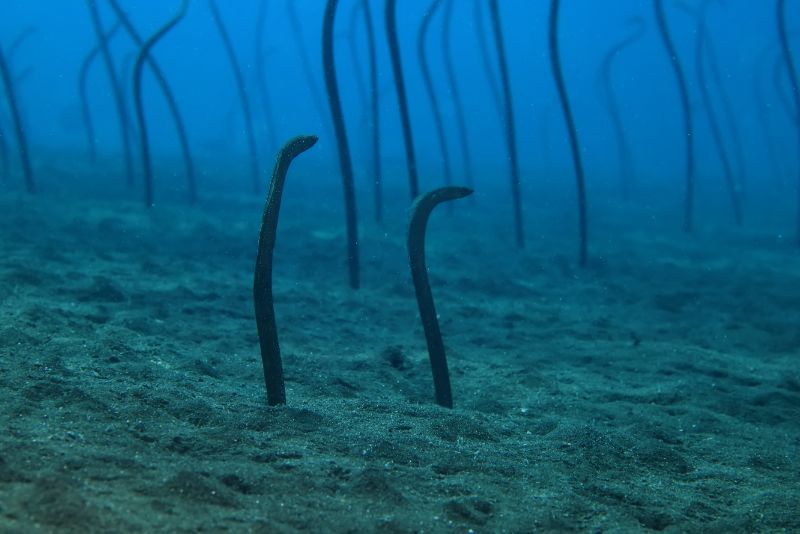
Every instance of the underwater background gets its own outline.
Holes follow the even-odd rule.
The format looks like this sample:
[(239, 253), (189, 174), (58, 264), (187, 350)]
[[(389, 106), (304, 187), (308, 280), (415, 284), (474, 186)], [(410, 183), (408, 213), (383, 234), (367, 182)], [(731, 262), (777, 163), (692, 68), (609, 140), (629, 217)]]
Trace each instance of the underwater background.
[[(800, 530), (800, 164), (800, 0), (6, 0), (0, 4), (0, 532), (791, 532)], [(275, 194), (276, 156), (286, 142), (303, 134), (319, 140), (288, 167), (272, 259), (270, 301), (259, 301), (256, 258)], [(409, 226), (424, 200), (458, 185), (475, 192), (433, 209), (423, 245), (435, 311), (420, 303)], [(268, 402), (254, 300), (273, 309), (285, 377), (285, 403)], [(452, 389), (452, 409), (434, 391), (429, 355), (436, 351), (427, 310), (440, 330)]]

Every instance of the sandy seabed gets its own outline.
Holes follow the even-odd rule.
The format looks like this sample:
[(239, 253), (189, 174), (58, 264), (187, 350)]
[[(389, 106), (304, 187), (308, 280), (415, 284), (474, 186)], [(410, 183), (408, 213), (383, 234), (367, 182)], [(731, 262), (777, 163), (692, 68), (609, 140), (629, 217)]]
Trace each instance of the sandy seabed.
[(403, 212), (395, 210), (383, 226), (361, 222), (363, 287), (357, 292), (347, 288), (338, 190), (309, 203), (290, 187), (282, 209), (275, 269), (275, 304), (286, 373), (288, 406), (267, 408), (252, 305), (252, 274), (262, 201), (254, 197), (204, 199), (197, 208), (170, 202), (147, 211), (136, 202), (3, 194), (0, 207), (0, 532), (515, 532), (789, 532), (800, 528), (800, 254), (753, 230), (702, 230), (690, 239), (675, 229), (679, 215), (635, 225), (611, 218), (594, 226), (590, 266), (577, 268), (573, 214), (531, 213), (527, 248), (514, 248), (507, 211), (464, 200), (451, 216), (440, 206), (429, 224), (428, 264), (451, 370), (455, 409), (434, 405), (430, 369), (406, 259)]

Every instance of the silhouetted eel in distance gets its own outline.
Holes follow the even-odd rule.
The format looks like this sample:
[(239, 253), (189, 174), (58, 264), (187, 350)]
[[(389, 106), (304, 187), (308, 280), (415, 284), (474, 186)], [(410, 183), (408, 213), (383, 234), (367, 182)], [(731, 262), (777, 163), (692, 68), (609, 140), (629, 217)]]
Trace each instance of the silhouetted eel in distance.
[(286, 399), (281, 357), (273, 304), (272, 283), (272, 272), (273, 256), (281, 201), (287, 172), (293, 159), (313, 146), (317, 141), (317, 136), (299, 136), (288, 141), (278, 153), (264, 207), (259, 237), (255, 267), (253, 292), (255, 313), (265, 382), (268, 405), (273, 406), (286, 403)]
[[(141, 86), (137, 89), (134, 85), (141, 84), (142, 61), (146, 61), (153, 73), (163, 93), (174, 122), (186, 171), (190, 203), (194, 203), (197, 197), (195, 173), (184, 122), (178, 107), (177, 102), (162, 70), (155, 59), (149, 51), (185, 14), (188, 4), (182, 5), (176, 20), (171, 20), (152, 37), (145, 42), (136, 30), (116, 0), (110, 0), (110, 4), (114, 10), (123, 26), (139, 48), (133, 68), (134, 76), (133, 91), (139, 124), (143, 161), (148, 160), (144, 165), (145, 179), (151, 181), (151, 194), (152, 192), (152, 169), (150, 164), (149, 147), (146, 142), (147, 136), (143, 115), (138, 116), (138, 109), (142, 107), (141, 96)], [(148, 155), (144, 156), (145, 151)]]
[[(89, 104), (88, 89), (88, 76), (90, 68), (94, 60), (100, 53), (103, 45), (99, 41), (89, 52), (82, 63), (79, 74), (79, 90), (82, 118), (87, 138), (87, 142), (89, 149), (89, 157), (92, 162), (96, 162), (96, 138), (94, 126), (91, 116)], [(120, 22), (116, 22), (109, 31), (105, 32), (102, 39), (107, 42), (112, 38), (120, 26)]]
[(385, 25), (396, 89), (406, 156), (406, 162), (409, 175), (409, 187), (412, 200), (418, 196), (419, 191), (417, 167), (410, 121), (406, 91), (397, 32), (396, 15), (396, 0), (385, 0)]
[(286, 2), (286, 7), (292, 34), (301, 60), (301, 65), (308, 89), (310, 91), (315, 108), (324, 127), (330, 131), (331, 126), (327, 119), (326, 107), (318, 85), (314, 70), (311, 64), (305, 41), (303, 37), (302, 25), (296, 11), (296, 1)]
[(483, 8), (484, 0), (474, 0), (474, 22), (481, 59), (483, 65), (487, 83), (489, 87), (497, 116), (504, 116), (501, 94), (501, 90), (495, 77), (489, 49), (488, 41), (484, 24)]
[(8, 147), (5, 136), (5, 133), (2, 127), (2, 124), (0, 124), (0, 181), (4, 181), (9, 176), (10, 172), (10, 165), (8, 151)]
[[(189, 6), (189, 0), (181, 0), (181, 4), (176, 14), (154, 34), (142, 44), (133, 67), (133, 101), (136, 108), (136, 115), (139, 125), (139, 140), (142, 152), (142, 166), (144, 173), (144, 198), (145, 206), (149, 208), (153, 206), (153, 168), (150, 156), (150, 143), (147, 131), (147, 122), (144, 115), (144, 106), (142, 102), (142, 72), (144, 68), (144, 63), (150, 55), (150, 49), (180, 21), (186, 13)], [(194, 181), (194, 174), (191, 163), (191, 157), (184, 153), (184, 157), (189, 157), (187, 170), (189, 174), (189, 193), (192, 203), (197, 198)], [(186, 141), (185, 133), (180, 128), (182, 142)], [(120, 16), (120, 20), (124, 19), (124, 14)]]
[[(38, 28), (34, 26), (29, 26), (22, 30), (5, 50), (5, 60), (10, 72), (14, 72), (15, 57), (22, 46), (29, 38), (38, 32)], [(34, 70), (33, 66), (28, 66), (16, 73), (14, 80), (15, 87), (18, 89), (21, 85), (31, 74)]]
[(265, 58), (263, 49), (264, 33), (266, 28), (267, 16), (267, 0), (260, 0), (256, 20), (256, 26), (254, 46), (256, 81), (259, 93), (261, 107), (264, 115), (267, 131), (269, 150), (273, 150), (277, 149), (277, 145), (275, 123), (266, 76)]
[[(15, 95), (16, 95), (19, 84), (30, 69), (26, 70), (23, 74), (14, 77), (13, 72), (13, 62), (14, 56), (19, 48), (27, 39), (38, 31), (37, 27), (30, 26), (21, 31), (6, 49), (4, 57), (6, 68), (12, 81), (12, 89)], [(10, 163), (9, 150), (4, 131), (0, 123), (0, 180), (5, 180), (10, 174)]]
[(783, 56), (783, 51), (775, 60), (773, 65), (772, 78), (773, 86), (779, 102), (783, 108), (790, 121), (794, 122), (794, 117), (800, 118), (800, 111), (795, 111), (791, 86), (787, 87), (787, 85), (791, 85), (791, 80), (786, 68), (786, 62)]
[[(38, 27), (28, 26), (17, 35), (5, 50), (4, 58), (12, 83), (12, 89), (15, 96), (21, 83), (27, 76), (33, 68), (29, 67), (15, 77), (13, 71), (14, 57), (22, 44), (38, 31)], [(0, 126), (0, 180), (3, 180), (10, 175), (10, 165), (9, 148), (5, 136), (4, 130)]]
[(426, 40), (432, 19), (442, 4), (442, 0), (433, 0), (423, 16), (417, 36), (417, 54), (421, 69), (425, 88), (432, 111), (432, 115), (437, 139), (441, 153), (444, 172), (444, 184), (449, 186), (452, 182), (452, 174), (450, 158), (440, 106), (438, 101), (425, 51)]
[(89, 9), (94, 29), (100, 48), (114, 98), (119, 124), (122, 142), (127, 185), (133, 187), (134, 178), (132, 149), (130, 135), (130, 123), (119, 80), (117, 76), (107, 39), (102, 28), (96, 0), (87, 0), (87, 5)]
[(425, 239), (428, 220), (433, 209), (440, 203), (465, 197), (474, 191), (468, 187), (446, 186), (421, 195), (414, 200), (411, 208), (407, 240), (410, 268), (429, 354), (437, 404), (449, 408), (453, 406), (448, 367), (443, 343), (427, 272), (425, 256)]
[(708, 30), (705, 20), (705, 11), (709, 2), (705, 0), (700, 6), (698, 11), (691, 13), (696, 17), (697, 25), (695, 48), (695, 67), (697, 72), (698, 84), (703, 104), (707, 114), (713, 141), (718, 155), (729, 192), (734, 214), (734, 219), (737, 225), (742, 225), (742, 212), (739, 188), (727, 151), (724, 145), (721, 128), (714, 108), (705, 73), (704, 59), (708, 44)]
[[(737, 194), (741, 198), (746, 184), (746, 165), (737, 116), (725, 87), (723, 77), (719, 67), (718, 57), (715, 44), (707, 28), (706, 29), (705, 46), (707, 53), (708, 66), (712, 81), (717, 86), (719, 101), (725, 114), (729, 129), (730, 137), (733, 147), (733, 153), (736, 169)], [(704, 10), (706, 5), (702, 4), (699, 9)]]
[(611, 48), (604, 57), (598, 76), (602, 89), (602, 95), (608, 109), (617, 142), (618, 157), (620, 164), (621, 190), (623, 200), (629, 200), (633, 186), (634, 174), (632, 158), (630, 148), (620, 112), (619, 105), (613, 86), (611, 73), (614, 59), (625, 49), (640, 39), (644, 33), (644, 22), (642, 18), (636, 17), (629, 21), (637, 27), (633, 32)]
[(757, 114), (763, 137), (770, 163), (771, 173), (776, 185), (780, 187), (786, 186), (783, 170), (776, 149), (777, 143), (775, 133), (771, 125), (770, 116), (770, 105), (767, 100), (763, 83), (763, 73), (764, 67), (771, 58), (773, 51), (773, 44), (763, 50), (756, 61), (754, 71), (751, 78), (752, 79), (754, 100), (757, 104)]
[(560, 6), (560, 0), (551, 0), (549, 26), (549, 41), (551, 65), (568, 132), (575, 174), (578, 199), (580, 245), (579, 262), (582, 267), (586, 266), (588, 258), (588, 235), (587, 205), (584, 172), (580, 152), (579, 144), (573, 116), (566, 89), (560, 62), (558, 32), (558, 25)]
[(347, 235), (347, 244), (349, 283), (351, 288), (356, 289), (360, 286), (357, 212), (352, 164), (336, 74), (333, 44), (334, 37), (333, 31), (338, 0), (327, 0), (323, 21), (322, 46), (323, 66), (328, 99), (336, 138), (343, 185)]
[(208, 0), (213, 19), (220, 35), (231, 67), (233, 72), (244, 122), (246, 138), (250, 155), (250, 169), (253, 189), (254, 193), (258, 193), (260, 188), (258, 152), (256, 146), (255, 136), (253, 127), (251, 109), (245, 85), (244, 79), (230, 36), (225, 27), (215, 0)]
[(516, 136), (512, 96), (506, 58), (504, 39), (497, 0), (489, 0), (490, 11), (498, 59), (504, 105), (504, 126), (511, 173), (511, 186), (516, 242), (519, 247), (524, 247), (524, 237), (520, 185), (520, 180), (516, 142)]
[(792, 87), (795, 114), (791, 117), (796, 126), (797, 134), (798, 179), (797, 186), (798, 201), (797, 206), (796, 239), (798, 247), (800, 247), (800, 79), (798, 75), (791, 48), (789, 44), (786, 28), (785, 15), (785, 0), (778, 0), (777, 5), (777, 23), (779, 36), (783, 55), (789, 75)]
[[(366, 86), (365, 71), (362, 64), (361, 53), (364, 47), (358, 42), (359, 33), (363, 20), (362, 14), (364, 6), (362, 0), (354, 0), (350, 5), (347, 27), (336, 35), (336, 40), (346, 40), (352, 72), (349, 77), (351, 82), (348, 86), (356, 89), (354, 97), (357, 102), (356, 108), (358, 113), (353, 112), (355, 126), (354, 130), (358, 133), (353, 138), (359, 139), (358, 144), (366, 146), (368, 137), (368, 126), (370, 112), (368, 91)], [(363, 140), (361, 135), (363, 132)]]
[(466, 184), (469, 188), (474, 186), (471, 152), (469, 147), (467, 131), (462, 100), (453, 63), (453, 56), (451, 35), (452, 19), (452, 13), (454, 5), (454, 0), (446, 0), (445, 9), (443, 17), (442, 38), (442, 48), (444, 52), (445, 72), (450, 96), (454, 107), (459, 143), (461, 147), (462, 165)]
[(14, 79), (2, 49), (0, 47), (0, 74), (5, 90), (6, 97), (16, 138), (26, 189), (28, 193), (36, 193), (36, 186), (30, 160), (30, 155), (21, 115), (15, 89)]
[(686, 149), (685, 192), (684, 220), (683, 227), (685, 232), (693, 232), (694, 188), (695, 159), (694, 154), (694, 132), (688, 92), (686, 78), (668, 29), (663, 7), (663, 0), (654, 0), (654, 4), (657, 24), (664, 45), (667, 51), (674, 72), (682, 108)]
[[(792, 102), (791, 89), (786, 91), (783, 83), (788, 77), (786, 70), (786, 65), (782, 49), (780, 49), (780, 42), (778, 41), (778, 50), (777, 54), (772, 62), (771, 68), (772, 74), (770, 80), (777, 97), (777, 101), (783, 106), (785, 116), (790, 122), (794, 121), (792, 117), (796, 117), (800, 122), (800, 110), (796, 113), (793, 107)], [(770, 149), (776, 153), (777, 160), (781, 164), (779, 168), (787, 175), (789, 175), (791, 165), (781, 157), (777, 156), (777, 150), (780, 144), (777, 140), (773, 140), (770, 145)], [(787, 187), (787, 177), (779, 171), (781, 187)], [(766, 98), (762, 94), (760, 101), (767, 107), (766, 116), (770, 115), (767, 111), (773, 107), (766, 102)], [(762, 93), (765, 90), (761, 88)]]
[[(358, 120), (359, 128), (366, 123), (368, 132), (370, 157), (367, 175), (373, 184), (374, 217), (377, 223), (382, 223), (381, 173), (379, 137), (379, 117), (377, 85), (377, 68), (375, 50), (374, 33), (369, 0), (356, 0), (351, 6), (349, 14), (349, 29), (346, 35), (354, 73), (355, 85), (357, 89), (360, 112)], [(369, 88), (363, 76), (359, 52), (361, 51), (357, 39), (360, 19), (364, 24), (367, 43)]]
[[(13, 72), (14, 68), (15, 57), (22, 45), (32, 36), (38, 32), (38, 28), (34, 26), (28, 26), (20, 32), (17, 36), (6, 49), (5, 54), (6, 62), (10, 71)], [(14, 79), (15, 87), (19, 88), (24, 81), (29, 77), (34, 70), (33, 66), (28, 66), (17, 73)]]
[(374, 193), (375, 215), (377, 223), (382, 222), (382, 184), (380, 140), (380, 116), (379, 107), (380, 99), (378, 87), (378, 76), (376, 46), (370, 3), (371, 0), (362, 0), (363, 13), (367, 36), (367, 44), (369, 56), (369, 89), (371, 116), (371, 141), (372, 163), (372, 176), (374, 183)]
[[(136, 52), (127, 52), (123, 57), (119, 67), (120, 75), (120, 86), (124, 102), (128, 102), (128, 97), (131, 97), (132, 92), (132, 67), (138, 54), (138, 48), (136, 48)], [(129, 127), (129, 132), (132, 138), (133, 139), (137, 138), (139, 134), (134, 124), (134, 120), (128, 121)]]

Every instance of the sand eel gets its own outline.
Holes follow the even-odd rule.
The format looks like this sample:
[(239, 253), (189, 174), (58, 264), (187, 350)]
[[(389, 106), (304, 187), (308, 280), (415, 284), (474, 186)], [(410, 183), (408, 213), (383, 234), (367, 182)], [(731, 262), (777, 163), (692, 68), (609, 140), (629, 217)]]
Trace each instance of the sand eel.
[(473, 190), (466, 187), (447, 186), (437, 189), (421, 195), (415, 199), (411, 207), (407, 243), (410, 267), (419, 309), (427, 343), (435, 390), (436, 402), (441, 406), (452, 408), (453, 404), (447, 362), (427, 273), (425, 258), (425, 238), (427, 223), (432, 210), (440, 203), (465, 197), (472, 194)]
[(278, 153), (263, 212), (255, 267), (253, 291), (256, 320), (267, 394), (267, 401), (270, 406), (286, 403), (283, 372), (273, 304), (272, 285), (272, 260), (276, 237), (278, 218), (285, 179), (289, 166), (295, 157), (312, 147), (319, 139), (315, 136), (299, 136), (289, 140)]

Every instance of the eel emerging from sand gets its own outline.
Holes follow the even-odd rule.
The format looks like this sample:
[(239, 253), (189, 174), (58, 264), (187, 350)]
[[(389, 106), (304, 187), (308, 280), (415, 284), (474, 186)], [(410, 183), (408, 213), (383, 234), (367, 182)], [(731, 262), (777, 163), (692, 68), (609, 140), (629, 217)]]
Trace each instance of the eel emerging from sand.
[(27, 192), (31, 194), (36, 193), (37, 190), (33, 175), (27, 139), (23, 125), (21, 115), (15, 90), (15, 82), (9, 66), (1, 47), (0, 49), (0, 79), (5, 89), (5, 93), (13, 124), (26, 185)]
[(355, 190), (351, 157), (336, 72), (334, 53), (334, 38), (333, 34), (336, 10), (338, 6), (338, 0), (328, 0), (324, 13), (322, 47), (323, 67), (327, 93), (335, 135), (343, 185), (346, 220), (349, 282), (351, 288), (358, 289), (360, 285), (358, 231), (358, 227)]
[(273, 305), (272, 284), (272, 262), (281, 200), (287, 171), (294, 158), (312, 147), (317, 141), (317, 136), (299, 136), (289, 140), (278, 153), (263, 213), (255, 268), (253, 289), (255, 313), (264, 373), (268, 404), (272, 406), (286, 403), (282, 365)]
[[(150, 50), (170, 31), (183, 19), (189, 6), (188, 0), (182, 0), (178, 10), (166, 23), (140, 45), (133, 69), (133, 92), (137, 121), (139, 128), (144, 176), (145, 194), (145, 206), (149, 208), (153, 207), (154, 198), (153, 191), (153, 174), (147, 125), (144, 112), (142, 96), (142, 79), (144, 62), (148, 61), (154, 72), (158, 73), (159, 71), (150, 54)], [(177, 129), (180, 135), (181, 145), (186, 159), (189, 178), (190, 199), (193, 204), (196, 199), (196, 193), (193, 170), (190, 157), (188, 156), (186, 138), (181, 126)], [(171, 108), (174, 112), (177, 108), (174, 99), (167, 98)], [(117, 14), (124, 25), (126, 20), (120, 10)], [(156, 77), (163, 81), (163, 76)], [(172, 94), (165, 91), (167, 95)], [(162, 88), (167, 86), (162, 84)]]
[(432, 210), (440, 203), (465, 197), (474, 191), (466, 187), (449, 186), (440, 188), (418, 196), (414, 201), (411, 208), (407, 242), (411, 272), (426, 339), (432, 371), (437, 404), (449, 408), (453, 407), (448, 367), (443, 343), (428, 277), (425, 259), (425, 238), (427, 223)]

